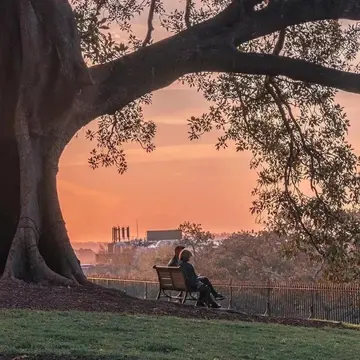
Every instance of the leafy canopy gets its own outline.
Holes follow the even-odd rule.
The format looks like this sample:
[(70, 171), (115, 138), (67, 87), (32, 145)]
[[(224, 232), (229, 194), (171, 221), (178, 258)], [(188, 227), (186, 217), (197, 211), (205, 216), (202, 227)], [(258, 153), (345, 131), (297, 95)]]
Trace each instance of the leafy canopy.
[[(221, 130), (223, 135), (218, 138), (217, 149), (225, 148), (231, 143), (236, 143), (236, 151), (250, 151), (253, 155), (250, 165), (259, 175), (253, 194), (255, 198), (251, 210), (259, 220), (267, 224), (268, 229), (286, 237), (286, 250), (290, 256), (300, 250), (306, 252), (313, 260), (325, 258), (333, 279), (350, 279), (358, 275), (359, 255), (359, 221), (352, 211), (358, 208), (360, 183), (358, 171), (359, 159), (346, 139), (349, 123), (343, 108), (336, 101), (337, 89), (291, 80), (285, 77), (270, 77), (230, 73), (198, 73), (185, 76), (178, 80), (199, 90), (209, 102), (209, 112), (195, 115), (188, 120), (190, 140), (194, 140), (215, 128)], [(82, 52), (89, 63), (98, 64), (125, 55), (153, 42), (152, 35), (157, 33), (170, 35), (210, 18), (230, 4), (229, 0), (170, 1), (162, 0), (74, 0), (73, 4), (81, 37)], [(356, 57), (360, 46), (359, 23), (341, 23), (332, 20), (315, 22), (289, 27), (278, 33), (270, 34), (239, 46), (240, 51), (282, 55), (305, 60), (332, 68), (357, 72)], [(91, 154), (90, 163), (92, 167), (115, 165), (122, 174), (127, 168), (123, 145), (126, 141), (137, 141), (148, 151), (154, 150), (153, 140), (156, 130), (155, 124), (144, 120), (142, 111), (144, 105), (151, 104), (151, 93), (110, 115), (100, 117), (97, 132), (88, 131), (86, 136), (97, 141), (97, 146)], [(141, 39), (135, 29), (140, 21), (148, 28)], [(267, 6), (268, 0), (258, 6)]]

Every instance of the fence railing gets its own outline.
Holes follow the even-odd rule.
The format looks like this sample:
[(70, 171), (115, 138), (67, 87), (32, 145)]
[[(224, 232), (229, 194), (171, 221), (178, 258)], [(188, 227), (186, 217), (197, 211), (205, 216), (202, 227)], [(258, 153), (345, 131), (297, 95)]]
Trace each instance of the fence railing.
[[(251, 282), (231, 283), (218, 283), (214, 285), (227, 298), (222, 302), (223, 306), (250, 314), (260, 314), (278, 317), (309, 318), (346, 322), (356, 324), (360, 324), (360, 285), (354, 285), (319, 283), (301, 283), (269, 282), (263, 283)], [(98, 277), (87, 278), (95, 283), (109, 287), (120, 289), (132, 296), (147, 299), (155, 299), (158, 291), (158, 285), (157, 281), (135, 280), (127, 280), (115, 278)]]

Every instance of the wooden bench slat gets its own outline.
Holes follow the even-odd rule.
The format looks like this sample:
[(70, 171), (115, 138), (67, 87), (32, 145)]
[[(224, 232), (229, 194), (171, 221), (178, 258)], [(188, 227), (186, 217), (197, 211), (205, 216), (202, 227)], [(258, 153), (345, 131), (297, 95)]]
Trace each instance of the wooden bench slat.
[(159, 273), (160, 278), (169, 279), (171, 279), (171, 274), (169, 273)]
[(183, 274), (181, 273), (175, 273), (175, 272), (171, 274), (173, 286), (177, 288), (181, 288), (186, 289), (186, 285)]
[(167, 281), (161, 280), (160, 283), (161, 287), (167, 286), (168, 287), (174, 287), (173, 283), (171, 282), (173, 281)]

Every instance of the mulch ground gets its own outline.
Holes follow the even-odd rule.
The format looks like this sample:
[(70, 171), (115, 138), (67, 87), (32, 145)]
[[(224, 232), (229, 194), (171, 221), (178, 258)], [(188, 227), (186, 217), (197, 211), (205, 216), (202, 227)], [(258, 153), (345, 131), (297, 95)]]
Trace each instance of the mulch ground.
[(302, 319), (288, 318), (275, 318), (258, 315), (250, 315), (234, 311), (223, 309), (218, 310), (214, 309), (198, 308), (192, 305), (183, 305), (166, 301), (144, 300), (131, 297), (117, 290), (101, 287), (51, 287), (25, 283), (18, 281), (15, 282), (11, 281), (0, 280), (0, 309), (25, 309), (51, 311), (67, 311), (72, 310), (92, 312), (108, 312), (124, 314), (138, 314), (158, 316), (173, 316), (185, 318), (200, 319), (223, 320), (268, 323), (274, 323), (286, 325), (321, 328), (325, 327), (340, 328), (345, 328), (345, 325), (341, 323)]

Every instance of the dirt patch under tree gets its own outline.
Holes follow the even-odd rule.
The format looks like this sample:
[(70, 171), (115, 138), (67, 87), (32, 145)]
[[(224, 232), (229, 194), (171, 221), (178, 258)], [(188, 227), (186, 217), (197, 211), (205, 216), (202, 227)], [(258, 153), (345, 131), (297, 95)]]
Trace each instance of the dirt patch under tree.
[(344, 324), (336, 322), (326, 322), (318, 320), (314, 320), (290, 318), (275, 318), (258, 315), (251, 315), (229, 310), (221, 310), (198, 308), (192, 305), (184, 305), (164, 301), (146, 300), (131, 297), (118, 290), (106, 288), (98, 286), (90, 287), (62, 287), (37, 285), (20, 281), (0, 280), (0, 308), (7, 309), (24, 309), (54, 311), (67, 311), (71, 310), (97, 312), (111, 312), (125, 314), (138, 314), (158, 316), (173, 316), (186, 318), (254, 322), (267, 323), (276, 323), (286, 325), (323, 328), (321, 327), (345, 328)]

